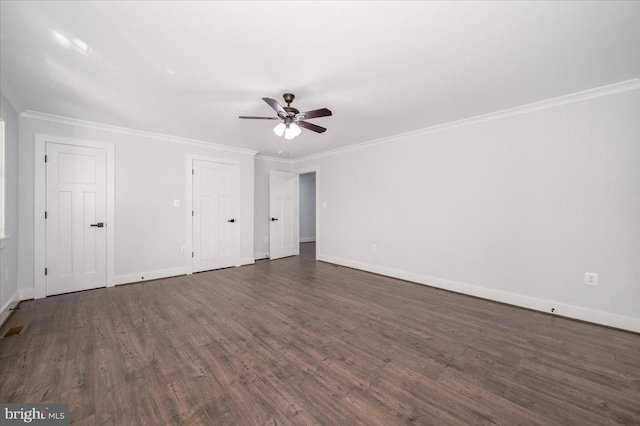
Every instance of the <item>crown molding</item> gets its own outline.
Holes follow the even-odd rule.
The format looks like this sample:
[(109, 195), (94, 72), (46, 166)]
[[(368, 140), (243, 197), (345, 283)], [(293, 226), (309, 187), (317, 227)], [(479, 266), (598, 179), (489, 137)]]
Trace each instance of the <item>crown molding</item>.
[(284, 163), (289, 164), (293, 164), (297, 160), (292, 159), (288, 159), (276, 157), (266, 156), (268, 155), (261, 155), (259, 154), (255, 156), (255, 159), (260, 160), (271, 161)]
[(320, 158), (398, 140), (412, 136), (427, 134), (494, 120), (560, 106), (623, 92), (640, 89), (640, 77), (629, 80), (545, 100), (520, 106), (480, 115), (420, 129), (385, 137), (302, 157), (295, 159), (296, 163)]
[(27, 110), (18, 115), (21, 117), (46, 121), (61, 124), (82, 127), (89, 129), (112, 132), (129, 135), (149, 138), (176, 143), (202, 147), (211, 148), (255, 156), (259, 152), (257, 151), (243, 148), (239, 148), (215, 143), (163, 134), (127, 128), (106, 124), (72, 118), (30, 110)]

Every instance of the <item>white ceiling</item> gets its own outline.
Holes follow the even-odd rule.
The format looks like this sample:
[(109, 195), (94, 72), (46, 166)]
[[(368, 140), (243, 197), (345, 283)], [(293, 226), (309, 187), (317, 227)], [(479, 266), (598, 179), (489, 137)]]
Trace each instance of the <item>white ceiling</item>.
[[(640, 2), (169, 2), (101, 2), (7, 1), (0, 1), (0, 90), (20, 112), (26, 109), (102, 123), (253, 149), (274, 157), (282, 149), (294, 158), (640, 77)], [(237, 119), (238, 115), (275, 115), (261, 97), (271, 97), (283, 102), (281, 96), (287, 90), (297, 95), (293, 105), (302, 111), (325, 107), (332, 110), (335, 116), (309, 120), (329, 129), (320, 135), (305, 130), (290, 146), (271, 132), (276, 121)], [(65, 36), (56, 42), (53, 31)]]

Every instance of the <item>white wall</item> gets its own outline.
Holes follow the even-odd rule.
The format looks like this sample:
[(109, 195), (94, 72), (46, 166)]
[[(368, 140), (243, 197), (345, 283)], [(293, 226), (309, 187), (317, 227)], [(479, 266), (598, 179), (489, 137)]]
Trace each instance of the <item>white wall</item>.
[[(33, 291), (34, 275), (34, 135), (41, 134), (110, 143), (115, 145), (115, 282), (119, 283), (136, 280), (136, 277), (155, 278), (185, 272), (190, 253), (181, 253), (181, 246), (186, 244), (186, 223), (188, 211), (186, 190), (188, 177), (187, 156), (191, 154), (241, 161), (241, 240), (240, 255), (244, 264), (253, 262), (253, 252), (254, 154), (247, 151), (242, 152), (210, 147), (205, 143), (190, 143), (139, 132), (124, 132), (102, 126), (75, 125), (65, 120), (59, 122), (33, 117), (29, 113), (20, 115), (20, 191), (19, 208), (21, 213), (19, 245), (19, 264), (20, 288), (29, 291)], [(173, 207), (173, 199), (181, 200), (180, 207)]]
[(269, 256), (269, 239), (270, 224), (269, 220), (270, 216), (269, 209), (269, 173), (271, 170), (288, 171), (292, 170), (292, 161), (260, 157), (256, 157), (255, 162), (255, 182), (254, 186), (255, 190), (254, 221), (254, 255), (255, 259), (263, 259)]
[(299, 198), (300, 238), (300, 242), (312, 242), (316, 240), (316, 173), (304, 173), (299, 176)]
[[(319, 167), (323, 170), (319, 201), (328, 205), (319, 211), (318, 259), (518, 305), (595, 322), (640, 331), (640, 123), (640, 90), (636, 89), (517, 114), (500, 114), (495, 118), (404, 135), (383, 142), (298, 161), (295, 170)], [(599, 273), (599, 285), (593, 288), (584, 284), (584, 272)], [(372, 253), (371, 244), (377, 244), (377, 251)]]
[(0, 280), (0, 325), (9, 314), (9, 309), (19, 302), (17, 278), (18, 262), (17, 257), (18, 247), (18, 116), (16, 112), (4, 97), (0, 94), (0, 116), (4, 122), (5, 132), (5, 226), (7, 238), (0, 242)]
[[(640, 89), (585, 100), (489, 120), (400, 136), (378, 143), (293, 162), (260, 158), (251, 155), (130, 134), (58, 123), (24, 116), (20, 118), (19, 191), (19, 288), (27, 296), (33, 285), (33, 141), (36, 133), (110, 142), (116, 146), (116, 275), (145, 274), (151, 271), (183, 268), (187, 260), (178, 250), (185, 240), (185, 203), (174, 209), (173, 198), (185, 199), (185, 164), (188, 153), (235, 159), (242, 161), (242, 258), (268, 253), (268, 170), (323, 170), (318, 199), (327, 206), (319, 210), (317, 251), (319, 259), (514, 304), (596, 322), (640, 331), (640, 194)], [(599, 286), (585, 287), (583, 275), (586, 271), (599, 273)]]

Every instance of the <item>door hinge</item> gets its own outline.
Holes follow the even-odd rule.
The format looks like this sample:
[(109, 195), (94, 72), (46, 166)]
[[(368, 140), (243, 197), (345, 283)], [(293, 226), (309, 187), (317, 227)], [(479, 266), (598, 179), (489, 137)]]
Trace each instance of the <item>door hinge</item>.
[(192, 218), (194, 215), (194, 210), (192, 210)]
[(44, 161), (46, 164), (47, 160), (47, 155), (45, 155), (44, 157)]
[(196, 170), (192, 169), (192, 175), (195, 175), (195, 171)]
[(44, 213), (44, 218), (47, 219), (48, 217), (48, 215), (46, 211)]
[(48, 268), (45, 268), (44, 271), (44, 272), (45, 277), (48, 273)]
[(192, 258), (194, 258), (194, 253), (192, 250)]

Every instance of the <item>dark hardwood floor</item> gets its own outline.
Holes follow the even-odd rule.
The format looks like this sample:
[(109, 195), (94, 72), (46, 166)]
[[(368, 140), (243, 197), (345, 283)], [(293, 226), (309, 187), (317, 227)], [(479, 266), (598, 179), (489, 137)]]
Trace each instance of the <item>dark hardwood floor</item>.
[(533, 424), (548, 425), (640, 424), (640, 335), (565, 319), (314, 261), (314, 244), (303, 244), (301, 256), (253, 265), (106, 289), (94, 290), (24, 302), (4, 327), (28, 324), (23, 334), (0, 340), (0, 402), (69, 402), (72, 424), (298, 425), (492, 424), (515, 425)]

